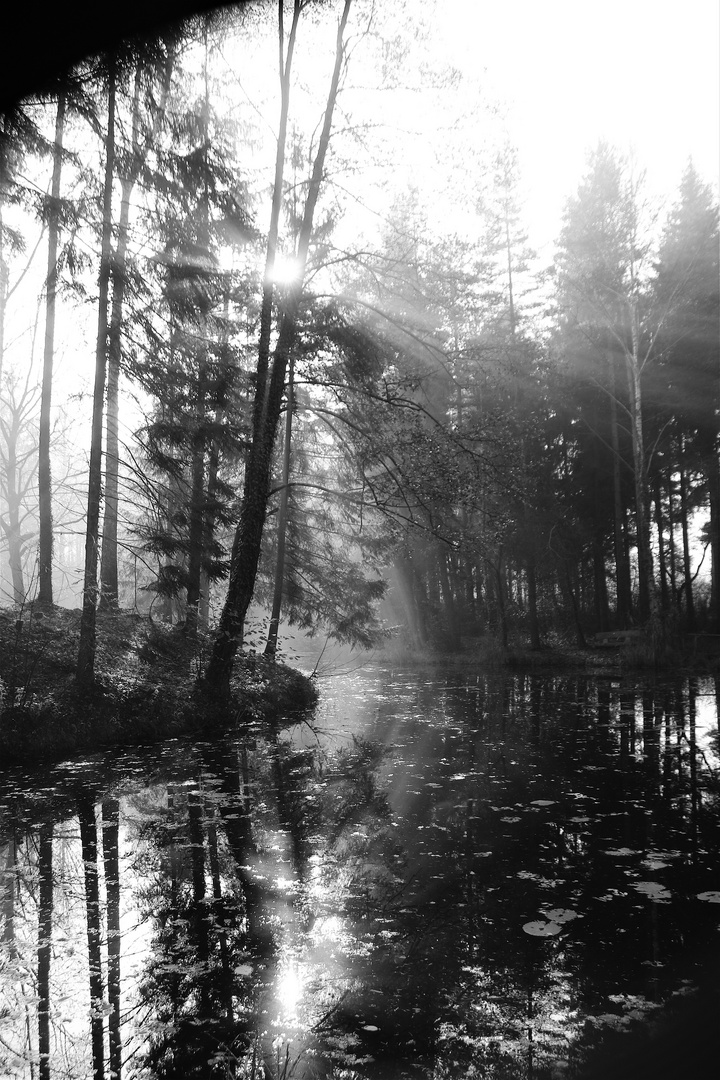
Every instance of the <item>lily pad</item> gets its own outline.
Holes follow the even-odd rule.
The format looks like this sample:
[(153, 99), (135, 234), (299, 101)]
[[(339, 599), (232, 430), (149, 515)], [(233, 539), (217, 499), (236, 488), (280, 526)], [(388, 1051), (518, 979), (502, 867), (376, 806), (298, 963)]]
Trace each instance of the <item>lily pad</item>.
[(714, 903), (720, 903), (720, 891), (716, 890), (710, 890), (712, 891), (707, 891), (697, 894), (697, 898), (704, 901)]
[(551, 922), (561, 924), (584, 916), (570, 909), (555, 908), (548, 911), (542, 911), (541, 914)]
[(668, 889), (664, 886), (655, 882), (640, 882), (632, 884), (634, 888), (654, 902), (666, 900), (670, 899), (671, 895)]
[(536, 920), (525, 923), (522, 928), (524, 932), (532, 936), (541, 937), (551, 937), (556, 935), (561, 932), (562, 928), (557, 922), (541, 920)]

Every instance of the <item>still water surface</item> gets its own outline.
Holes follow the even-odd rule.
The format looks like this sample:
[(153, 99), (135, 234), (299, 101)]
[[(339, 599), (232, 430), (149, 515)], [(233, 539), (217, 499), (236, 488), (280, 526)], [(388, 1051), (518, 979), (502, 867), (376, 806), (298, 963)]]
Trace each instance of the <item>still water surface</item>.
[(718, 686), (712, 678), (635, 684), (606, 678), (517, 676), (369, 667), (322, 680), (320, 707), (304, 722), (279, 732), (198, 744), (178, 740), (140, 751), (77, 760), (36, 773), (0, 773), (0, 1078), (219, 1078), (375, 1080), (476, 1077), (521, 1080), (716, 1076), (706, 1054), (715, 1047), (720, 942), (720, 761), (718, 757)]

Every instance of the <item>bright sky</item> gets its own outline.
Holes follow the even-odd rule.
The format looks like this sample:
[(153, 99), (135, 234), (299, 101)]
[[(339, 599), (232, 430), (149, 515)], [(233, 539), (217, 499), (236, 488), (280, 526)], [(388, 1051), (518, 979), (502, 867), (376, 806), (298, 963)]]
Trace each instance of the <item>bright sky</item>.
[(565, 200), (577, 187), (588, 151), (603, 137), (623, 151), (634, 151), (638, 165), (647, 168), (649, 193), (673, 199), (687, 160), (691, 156), (704, 179), (716, 186), (720, 172), (720, 5), (717, 0), (438, 0), (442, 36), (449, 60), (482, 79), (483, 70), (500, 98), (508, 102), (507, 128), (518, 149), (528, 197), (527, 208), (536, 247), (552, 241)]

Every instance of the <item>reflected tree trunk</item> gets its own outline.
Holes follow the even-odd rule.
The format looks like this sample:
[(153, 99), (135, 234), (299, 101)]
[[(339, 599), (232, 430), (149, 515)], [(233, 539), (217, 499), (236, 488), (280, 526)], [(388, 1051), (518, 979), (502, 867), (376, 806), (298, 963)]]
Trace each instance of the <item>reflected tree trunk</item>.
[(101, 949), (101, 927), (98, 864), (97, 828), (94, 803), (90, 797), (83, 795), (77, 801), (84, 869), (89, 969), (90, 1019), (93, 1072), (93, 1080), (104, 1080), (103, 979)]
[(701, 800), (698, 773), (698, 762), (696, 722), (697, 718), (697, 689), (693, 678), (691, 676), (688, 687), (688, 744), (690, 791), (690, 816), (693, 862), (697, 862), (698, 848), (698, 833), (700, 804)]
[[(203, 798), (198, 792), (191, 792), (188, 796), (188, 811), (192, 869), (193, 903), (195, 915), (195, 927), (198, 946), (197, 951), (198, 959), (203, 970), (207, 969), (209, 957), (208, 915), (206, 897), (205, 858), (205, 838), (203, 826)], [(201, 1016), (207, 1017), (209, 1010), (209, 1001), (207, 991), (206, 978), (201, 983), (199, 1011)]]
[(39, 875), (38, 904), (38, 938), (37, 961), (38, 997), (38, 1036), (39, 1066), (38, 1073), (40, 1080), (50, 1080), (50, 972), (52, 937), (53, 897), (53, 824), (49, 823), (40, 827), (38, 867)]
[(115, 1080), (120, 1080), (122, 1056), (120, 1017), (121, 995), (121, 972), (120, 968), (121, 946), (120, 921), (119, 840), (119, 802), (115, 798), (102, 803), (103, 852), (107, 906), (107, 966), (108, 998), (111, 1009), (108, 1020), (109, 1040), (109, 1074)]
[(233, 973), (230, 967), (228, 944), (226, 929), (226, 912), (222, 891), (215, 811), (213, 810), (207, 826), (208, 838), (208, 848), (213, 891), (213, 917), (212, 921), (219, 944), (222, 975), (221, 986), (226, 1019), (229, 1024), (233, 1018)]
[(15, 900), (17, 876), (16, 863), (16, 841), (13, 833), (6, 845), (3, 871), (2, 876), (2, 888), (0, 892), (1, 904), (0, 910), (3, 917), (3, 930), (2, 939), (5, 951), (8, 957), (12, 958), (15, 953)]

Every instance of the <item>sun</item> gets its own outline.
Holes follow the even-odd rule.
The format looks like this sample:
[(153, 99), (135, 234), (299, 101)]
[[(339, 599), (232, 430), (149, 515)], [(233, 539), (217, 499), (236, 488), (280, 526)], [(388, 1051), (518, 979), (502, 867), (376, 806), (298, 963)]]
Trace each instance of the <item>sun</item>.
[(270, 272), (270, 278), (274, 284), (282, 286), (289, 286), (297, 283), (301, 280), (302, 271), (300, 263), (297, 256), (278, 253), (275, 258), (273, 267)]

